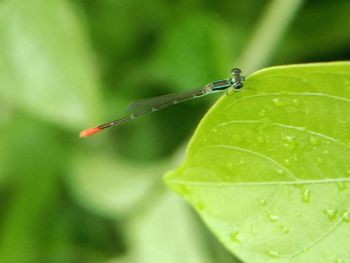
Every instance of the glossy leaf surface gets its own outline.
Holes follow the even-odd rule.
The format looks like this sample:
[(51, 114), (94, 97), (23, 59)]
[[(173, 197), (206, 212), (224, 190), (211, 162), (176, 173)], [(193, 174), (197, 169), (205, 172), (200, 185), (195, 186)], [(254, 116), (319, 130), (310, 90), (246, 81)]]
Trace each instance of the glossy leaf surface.
[(227, 96), (223, 96), (204, 118), (196, 131), (188, 148), (186, 159), (176, 171), (168, 173), (165, 178), (167, 184), (187, 200), (198, 212), (209, 227), (229, 250), (246, 262), (320, 262), (322, 258), (328, 262), (350, 259), (350, 198), (350, 62), (338, 62), (274, 67), (259, 71), (248, 77), (241, 92)]

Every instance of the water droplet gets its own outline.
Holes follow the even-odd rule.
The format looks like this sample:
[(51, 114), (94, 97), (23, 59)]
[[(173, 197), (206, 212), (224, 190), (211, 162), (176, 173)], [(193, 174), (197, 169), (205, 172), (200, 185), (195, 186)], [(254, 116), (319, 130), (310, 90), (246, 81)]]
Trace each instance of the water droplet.
[(289, 159), (285, 159), (284, 162), (285, 165), (288, 166), (290, 165), (290, 160)]
[(278, 107), (282, 107), (286, 105), (286, 103), (282, 100), (281, 99), (276, 97), (276, 98), (273, 99), (273, 101), (274, 105)]
[(181, 184), (179, 187), (179, 191), (181, 195), (185, 196), (190, 194), (190, 189), (185, 185)]
[(346, 184), (343, 182), (337, 182), (337, 184), (339, 191), (344, 191), (346, 188)]
[(324, 212), (328, 217), (329, 220), (332, 221), (336, 218), (338, 211), (338, 210), (334, 208), (331, 208), (324, 210)]
[(257, 234), (256, 226), (254, 225), (252, 225), (251, 228), (252, 233), (255, 235)]
[(268, 215), (269, 218), (272, 223), (273, 221), (273, 223), (278, 221), (279, 220), (279, 216), (273, 213), (269, 212)]
[(301, 212), (299, 210), (296, 214), (297, 217), (301, 217)]
[(281, 175), (284, 174), (284, 170), (282, 169), (276, 169), (276, 172)]
[(243, 160), (241, 160), (240, 159), (239, 164), (243, 166), (244, 165), (247, 163)]
[(238, 230), (233, 231), (230, 235), (230, 239), (231, 241), (236, 243), (240, 243), (240, 240), (238, 238), (239, 233)]
[(203, 137), (202, 140), (203, 144), (207, 144), (205, 143), (208, 142), (208, 138), (207, 137)]
[(296, 144), (295, 139), (293, 136), (287, 135), (284, 139), (286, 140), (286, 144), (285, 142), (284, 145), (288, 150), (292, 150), (296, 148)]
[(292, 195), (294, 195), (295, 191), (295, 187), (293, 185), (288, 188), (288, 193)]
[(299, 100), (297, 99), (293, 99), (292, 102), (293, 105), (296, 106), (300, 106), (301, 104)]
[(320, 143), (320, 142), (319, 138), (318, 138), (314, 136), (310, 136), (310, 143), (313, 145), (319, 145)]
[(290, 112), (294, 112), (298, 110), (297, 107), (296, 107), (293, 105), (289, 105), (288, 107), (287, 105), (287, 110), (285, 111)]
[(260, 143), (260, 144), (265, 142), (265, 140), (263, 136), (258, 136), (257, 138), (257, 142)]
[(264, 117), (266, 114), (266, 110), (265, 109), (261, 109), (258, 114), (260, 115), (258, 116)]
[(343, 263), (344, 261), (338, 258), (337, 257), (335, 263)]
[(323, 164), (324, 162), (325, 161), (321, 158), (317, 158), (317, 162), (320, 164)]
[(273, 250), (269, 250), (271, 251), (268, 251), (268, 255), (271, 257), (274, 257), (275, 258), (280, 256), (279, 252)]
[(288, 232), (289, 234), (289, 228), (285, 226), (283, 226), (282, 229), (283, 232), (287, 234)]
[(284, 146), (285, 146), (287, 150), (294, 150), (296, 147), (295, 143), (285, 143)]
[(296, 188), (301, 190), (305, 188), (305, 185), (303, 184), (298, 183), (296, 184), (292, 184), (292, 186)]
[(342, 216), (342, 220), (345, 222), (350, 222), (350, 211), (348, 210), (347, 210), (343, 212), (341, 216)]
[(264, 199), (262, 199), (258, 202), (263, 206), (267, 205), (266, 204), (266, 200)]
[(205, 207), (204, 203), (200, 202), (199, 202), (195, 204), (195, 206), (197, 209), (202, 211), (202, 209), (203, 211)]
[(303, 188), (302, 194), (302, 198), (303, 202), (307, 203), (310, 202), (310, 190), (307, 186), (304, 190)]
[(294, 141), (295, 139), (295, 137), (288, 135), (286, 135), (285, 138), (287, 141)]

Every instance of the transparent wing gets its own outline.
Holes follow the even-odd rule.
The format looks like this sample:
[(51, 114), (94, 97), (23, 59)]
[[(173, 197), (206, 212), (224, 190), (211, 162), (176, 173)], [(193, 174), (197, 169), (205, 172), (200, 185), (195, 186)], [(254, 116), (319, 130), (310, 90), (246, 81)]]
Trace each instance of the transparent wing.
[(184, 101), (187, 100), (197, 97), (202, 96), (208, 93), (206, 87), (198, 89), (196, 89), (191, 91), (179, 93), (175, 93), (154, 97), (140, 100), (132, 103), (128, 105), (127, 110), (128, 112), (133, 113), (141, 112), (146, 111), (155, 111)]
[(211, 84), (209, 84), (202, 88), (193, 90), (188, 92), (179, 93), (175, 93), (141, 100), (130, 104), (127, 109), (129, 112), (125, 117), (97, 126), (98, 131), (114, 126), (118, 125), (130, 120), (146, 114), (152, 112), (168, 107), (187, 100), (205, 95), (211, 92)]

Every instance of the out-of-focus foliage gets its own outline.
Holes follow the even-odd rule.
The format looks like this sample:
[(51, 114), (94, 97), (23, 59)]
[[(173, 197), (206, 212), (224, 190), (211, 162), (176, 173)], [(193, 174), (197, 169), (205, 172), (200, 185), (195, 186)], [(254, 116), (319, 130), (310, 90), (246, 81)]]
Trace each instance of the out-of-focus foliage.
[[(270, 1), (224, 1), (112, 0), (76, 1), (58, 0), (1, 0), (0, 5), (0, 203), (0, 260), (4, 262), (234, 262), (234, 257), (224, 250), (202, 225), (189, 208), (165, 189), (161, 182), (161, 174), (175, 166), (183, 154), (183, 145), (215, 97), (190, 102), (147, 116), (86, 140), (80, 140), (77, 136), (80, 130), (118, 116), (130, 101), (141, 98), (200, 87), (207, 82), (227, 76), (231, 67), (238, 66), (239, 60), (260, 22)], [(346, 1), (308, 1), (299, 10), (269, 59), (264, 61), (265, 65), (310, 61), (344, 59), (349, 57), (350, 36), (349, 21), (350, 4)]]

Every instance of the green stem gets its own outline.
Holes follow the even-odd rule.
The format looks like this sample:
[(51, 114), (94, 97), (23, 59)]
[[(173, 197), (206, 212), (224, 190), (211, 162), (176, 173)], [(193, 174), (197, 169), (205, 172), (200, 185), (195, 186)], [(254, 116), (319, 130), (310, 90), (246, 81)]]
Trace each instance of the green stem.
[(249, 74), (267, 64), (271, 57), (273, 52), (294, 18), (303, 2), (303, 0), (272, 0), (263, 13), (261, 20), (256, 29), (250, 42), (242, 54), (239, 65), (243, 68), (245, 74)]

